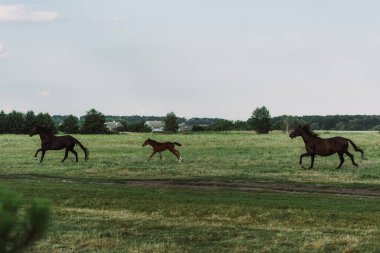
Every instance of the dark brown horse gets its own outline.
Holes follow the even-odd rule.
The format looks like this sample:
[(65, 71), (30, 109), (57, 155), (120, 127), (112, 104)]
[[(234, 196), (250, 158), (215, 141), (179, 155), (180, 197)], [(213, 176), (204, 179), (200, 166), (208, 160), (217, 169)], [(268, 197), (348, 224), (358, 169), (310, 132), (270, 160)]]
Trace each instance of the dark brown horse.
[(180, 146), (181, 146), (181, 144), (176, 142), (167, 142), (161, 143), (156, 141), (149, 138), (144, 142), (142, 146), (144, 147), (144, 146), (148, 145), (152, 146), (153, 150), (152, 154), (150, 156), (145, 162), (147, 162), (152, 158), (154, 154), (158, 152), (161, 160), (162, 162), (162, 156), (161, 152), (167, 150), (168, 150), (176, 156), (179, 162), (181, 162), (182, 158), (178, 150), (175, 149), (175, 145)]
[(37, 150), (34, 157), (37, 159), (37, 154), (41, 151), (42, 153), (40, 161), (41, 162), (43, 161), (45, 154), (46, 150), (58, 150), (65, 149), (65, 155), (62, 162), (64, 162), (68, 155), (69, 151), (73, 153), (76, 158), (76, 162), (78, 162), (78, 157), (77, 152), (73, 149), (77, 143), (84, 152), (85, 156), (85, 161), (87, 161), (89, 153), (88, 149), (81, 144), (78, 140), (73, 137), (69, 135), (61, 136), (56, 136), (50, 133), (46, 128), (39, 126), (34, 126), (29, 135), (29, 136), (33, 136), (37, 134), (40, 136), (41, 142), (41, 148)]
[(344, 154), (350, 157), (351, 161), (354, 166), (359, 166), (355, 163), (353, 155), (348, 151), (349, 143), (351, 144), (355, 151), (360, 152), (363, 159), (364, 154), (363, 150), (358, 147), (349, 139), (341, 137), (335, 137), (324, 139), (321, 138), (315, 133), (311, 130), (309, 125), (301, 126), (300, 124), (299, 127), (294, 130), (290, 133), (289, 137), (294, 138), (300, 136), (302, 137), (305, 144), (305, 147), (307, 152), (301, 155), (299, 163), (302, 165), (302, 158), (306, 156), (311, 156), (311, 165), (309, 169), (313, 168), (314, 160), (315, 155), (325, 156), (329, 156), (336, 153), (339, 155), (340, 160), (340, 164), (336, 169), (340, 169), (344, 161)]

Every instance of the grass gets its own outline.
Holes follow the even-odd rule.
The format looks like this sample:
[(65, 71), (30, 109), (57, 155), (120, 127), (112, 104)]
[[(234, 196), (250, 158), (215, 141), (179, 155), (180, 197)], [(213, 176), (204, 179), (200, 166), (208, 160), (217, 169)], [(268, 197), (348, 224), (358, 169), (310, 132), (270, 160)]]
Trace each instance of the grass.
[[(175, 157), (169, 152), (163, 152), (164, 162), (160, 161), (157, 154), (149, 163), (143, 163), (152, 151), (150, 147), (141, 148), (141, 143), (152, 134), (139, 134), (87, 136), (76, 136), (91, 150), (90, 159), (87, 163), (81, 162), (76, 164), (72, 156), (64, 163), (60, 163), (63, 156), (63, 151), (48, 151), (42, 164), (33, 160), (33, 156), (40, 143), (38, 137), (16, 136), (8, 135), (0, 136), (0, 174), (22, 174), (33, 173), (43, 175), (78, 178), (113, 178), (199, 180), (239, 181), (265, 181), (288, 182), (312, 184), (353, 185), (378, 185), (380, 181), (380, 133), (340, 133), (345, 137), (351, 138), (354, 142), (365, 150), (367, 160), (361, 160), (359, 153), (353, 152), (360, 167), (354, 168), (348, 158), (341, 170), (333, 169), (340, 163), (337, 155), (316, 158), (314, 170), (304, 170), (298, 165), (299, 156), (304, 150), (302, 139), (291, 140), (287, 135), (278, 132), (268, 135), (258, 135), (251, 133), (234, 132), (234, 133), (155, 135), (154, 138), (160, 141), (169, 140), (177, 141), (183, 144), (179, 149), (184, 159), (181, 164), (176, 163)], [(322, 137), (330, 137), (339, 133), (327, 134), (322, 133)], [(305, 157), (304, 162), (307, 166), (311, 161)], [(83, 154), (79, 149), (80, 161), (83, 161)]]
[(360, 198), (349, 196), (334, 196), (307, 194), (256, 192), (245, 192), (162, 188), (146, 187), (127, 187), (111, 185), (102, 188), (92, 184), (68, 184), (32, 181), (28, 180), (6, 180), (1, 183), (5, 188), (21, 193), (26, 201), (36, 196), (50, 199), (55, 209), (52, 224), (46, 237), (34, 247), (32, 252), (377, 252), (380, 247), (380, 199), (372, 198)]
[[(380, 184), (380, 135), (376, 133), (321, 133), (322, 137), (340, 135), (351, 139), (366, 152), (366, 160), (361, 160), (355, 152), (360, 168), (353, 168), (348, 159), (341, 170), (334, 170), (339, 162), (338, 156), (316, 158), (314, 170), (302, 170), (298, 163), (299, 155), (304, 152), (302, 139), (292, 140), (284, 134), (277, 132), (266, 136), (243, 132), (214, 133), (159, 135), (152, 136), (159, 141), (172, 140), (183, 144), (179, 149), (184, 159), (180, 165), (171, 153), (163, 153), (164, 161), (160, 161), (157, 154), (149, 163), (143, 163), (151, 152), (150, 148), (140, 146), (151, 134), (102, 135), (96, 136), (81, 135), (75, 136), (91, 150), (90, 159), (87, 163), (83, 162), (83, 154), (79, 149), (80, 163), (75, 163), (72, 155), (62, 165), (63, 151), (48, 151), (42, 164), (33, 160), (33, 156), (40, 143), (37, 137), (6, 135), (0, 136), (0, 187), (20, 193), (26, 203), (37, 196), (50, 199), (54, 209), (52, 223), (46, 236), (32, 248), (30, 252), (380, 252), (380, 198), (281, 192), (247, 192), (228, 190), (171, 188), (167, 187), (137, 187), (109, 184), (97, 184), (90, 180), (132, 179), (210, 180), (232, 182), (240, 181), (247, 182), (265, 181), (307, 185), (329, 185), (378, 189)], [(67, 179), (88, 179), (78, 182), (51, 181), (43, 176)], [(20, 179), (6, 178), (11, 175), (20, 174)], [(30, 178), (29, 174), (38, 174), (41, 178)]]

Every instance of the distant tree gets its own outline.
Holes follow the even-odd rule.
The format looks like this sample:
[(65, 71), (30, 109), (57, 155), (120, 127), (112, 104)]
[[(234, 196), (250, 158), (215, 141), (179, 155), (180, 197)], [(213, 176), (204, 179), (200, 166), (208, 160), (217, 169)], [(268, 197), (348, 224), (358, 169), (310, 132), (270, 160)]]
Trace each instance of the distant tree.
[(254, 131), (255, 130), (257, 133), (264, 134), (268, 133), (271, 129), (271, 117), (268, 109), (264, 106), (260, 108), (259, 107), (255, 109), (252, 115), (248, 121)]
[(135, 132), (151, 132), (151, 128), (150, 128), (147, 126), (146, 126), (144, 121), (139, 121), (141, 122), (130, 122), (132, 123), (126, 122), (122, 122), (122, 127), (121, 127), (116, 130), (120, 131)]
[(104, 115), (100, 112), (99, 112), (94, 109), (90, 109), (84, 117), (83, 126), (82, 124), (81, 132), (85, 134), (103, 134), (108, 133), (108, 131), (105, 125), (106, 120)]
[(20, 112), (12, 111), (12, 112), (6, 115), (5, 122), (6, 120), (5, 127), (5, 132), (8, 133), (15, 134), (19, 134), (23, 133), (24, 125), (24, 115)]
[(28, 111), (25, 116), (24, 126), (23, 128), (23, 132), (24, 134), (28, 134), (31, 130), (36, 124), (36, 117), (33, 111)]
[(47, 128), (50, 132), (54, 134), (58, 132), (57, 127), (54, 122), (50, 114), (46, 113), (39, 113), (36, 117), (35, 119), (36, 125), (41, 126)]
[(170, 132), (176, 133), (178, 131), (179, 127), (179, 126), (178, 122), (177, 117), (174, 112), (171, 112), (167, 114), (164, 120), (165, 125), (164, 130)]
[(363, 124), (363, 120), (357, 119), (352, 119), (354, 120), (350, 120), (348, 125), (347, 130), (365, 130), (365, 125)]
[(233, 129), (236, 130), (248, 130), (250, 129), (249, 125), (246, 121), (242, 121), (238, 120), (239, 121), (235, 121), (233, 124)]
[(326, 130), (335, 129), (335, 128), (337, 121), (337, 117), (335, 116), (325, 116), (322, 121), (321, 125), (321, 129)]
[(220, 118), (192, 118), (190, 119), (185, 122), (189, 125), (209, 125), (207, 126), (214, 124), (218, 121), (222, 119)]
[(72, 134), (79, 133), (79, 121), (77, 117), (73, 115), (71, 115), (64, 117), (64, 118), (60, 126), (59, 125), (59, 130), (63, 132), (68, 134)]
[(22, 217), (18, 211), (21, 209), (21, 202), (19, 197), (14, 194), (5, 192), (0, 192), (0, 252), (5, 253), (10, 253), (23, 252), (35, 242), (41, 238), (47, 229), (49, 222), (51, 210), (50, 205), (44, 200), (33, 200), (31, 206), (26, 210), (25, 215), (27, 217)]
[[(288, 134), (290, 130), (296, 128), (299, 124), (303, 123), (297, 118), (298, 117), (292, 116), (285, 115), (283, 121), (284, 125), (282, 130), (286, 132)], [(312, 129), (316, 129), (318, 128), (314, 128)]]
[(192, 131), (197, 132), (205, 131), (209, 128), (207, 126), (201, 125), (193, 125), (192, 127)]
[(234, 128), (234, 123), (231, 121), (223, 119), (219, 119), (221, 120), (218, 120), (212, 125), (208, 127), (209, 130), (214, 131), (224, 131), (233, 130)]
[(60, 126), (66, 116), (58, 115), (53, 115), (52, 118), (56, 126)]
[(6, 132), (6, 115), (3, 110), (0, 113), (0, 133), (2, 134)]

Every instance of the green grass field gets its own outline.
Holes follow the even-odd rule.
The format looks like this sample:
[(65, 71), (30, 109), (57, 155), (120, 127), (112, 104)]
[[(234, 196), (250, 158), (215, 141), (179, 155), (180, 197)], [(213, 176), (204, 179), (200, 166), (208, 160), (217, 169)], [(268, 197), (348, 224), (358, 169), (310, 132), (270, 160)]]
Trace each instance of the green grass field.
[[(45, 237), (32, 248), (31, 252), (380, 252), (380, 197), (369, 197), (357, 195), (323, 194), (310, 190), (306, 193), (298, 192), (260, 190), (250, 191), (215, 188), (180, 188), (169, 186), (114, 184), (112, 180), (173, 180), (177, 182), (202, 181), (225, 182), (265, 182), (312, 187), (328, 187), (356, 189), (371, 189), (380, 193), (380, 133), (321, 133), (322, 138), (337, 135), (350, 138), (366, 152), (365, 160), (361, 160), (359, 154), (353, 152), (360, 167), (355, 169), (347, 158), (341, 170), (333, 169), (340, 163), (337, 155), (325, 158), (317, 157), (314, 170), (303, 170), (298, 163), (299, 155), (304, 152), (302, 139), (291, 140), (287, 135), (278, 132), (267, 135), (258, 135), (247, 132), (231, 132), (227, 133), (211, 133), (164, 135), (152, 135), (159, 141), (169, 140), (180, 142), (183, 146), (179, 148), (184, 160), (179, 164), (170, 152), (163, 153), (164, 160), (160, 162), (158, 154), (148, 163), (144, 163), (152, 148), (140, 146), (152, 134), (135, 134), (90, 136), (76, 135), (78, 139), (90, 149), (90, 159), (86, 164), (83, 160), (83, 153), (79, 149), (80, 163), (75, 163), (71, 155), (62, 165), (63, 151), (48, 151), (42, 164), (32, 159), (39, 144), (39, 137), (1, 135), (0, 173), (1, 187), (17, 192), (22, 195), (26, 203), (36, 197), (43, 197), (51, 200), (54, 211), (51, 227)], [(305, 165), (309, 164), (309, 159), (304, 159)]]

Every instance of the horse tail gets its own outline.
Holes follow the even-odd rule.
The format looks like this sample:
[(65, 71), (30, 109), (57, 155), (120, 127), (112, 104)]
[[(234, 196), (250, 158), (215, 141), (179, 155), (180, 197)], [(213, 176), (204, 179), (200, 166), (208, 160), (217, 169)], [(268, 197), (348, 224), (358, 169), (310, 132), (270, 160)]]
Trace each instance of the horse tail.
[(84, 152), (85, 156), (85, 161), (89, 160), (88, 159), (89, 154), (89, 150), (80, 142), (76, 139), (75, 138), (76, 145), (77, 143)]
[(356, 152), (360, 152), (361, 154), (362, 160), (364, 156), (364, 151), (360, 148), (356, 146), (352, 140), (348, 139), (347, 139), (353, 147)]
[(181, 146), (181, 144), (177, 142), (174, 142), (172, 143), (178, 146)]

